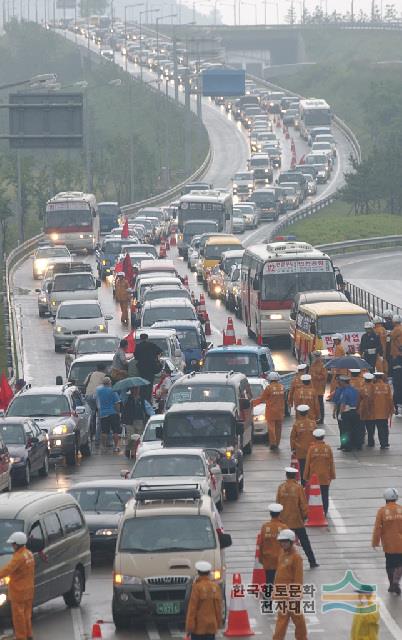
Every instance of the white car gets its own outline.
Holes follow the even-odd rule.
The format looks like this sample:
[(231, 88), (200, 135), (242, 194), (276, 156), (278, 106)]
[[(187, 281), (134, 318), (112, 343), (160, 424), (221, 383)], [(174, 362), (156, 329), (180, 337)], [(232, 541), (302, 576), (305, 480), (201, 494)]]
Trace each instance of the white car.
[(108, 320), (112, 320), (113, 316), (104, 314), (98, 300), (75, 300), (73, 301), (64, 301), (59, 306), (55, 318), (49, 319), (49, 321), (53, 326), (53, 332), (55, 352), (60, 352), (62, 348), (70, 346), (77, 335), (104, 333), (108, 333)]
[(163, 448), (143, 452), (137, 460), (127, 478), (139, 481), (138, 485), (148, 483), (162, 485), (198, 485), (203, 493), (211, 496), (218, 510), (222, 510), (223, 500), (222, 471), (218, 465), (208, 460), (203, 450), (198, 448)]
[(232, 225), (233, 233), (238, 234), (240, 234), (244, 232), (245, 228), (245, 222), (243, 216), (234, 216), (233, 218)]
[(192, 271), (194, 271), (196, 267), (196, 263), (199, 258), (199, 251), (198, 251), (200, 243), (200, 236), (194, 236), (191, 241), (188, 251), (188, 255), (187, 262), (188, 268)]
[(47, 246), (39, 246), (32, 257), (33, 261), (32, 269), (33, 271), (33, 278), (36, 279), (43, 278), (46, 270), (52, 267), (56, 264), (66, 264), (70, 265), (72, 261), (72, 257), (70, 252), (67, 247), (63, 245), (56, 246)]
[[(253, 417), (254, 437), (266, 436), (268, 431), (265, 415), (265, 404), (263, 403), (253, 408)], [(253, 398), (260, 396), (265, 388), (269, 385), (266, 379), (258, 377), (249, 377), (248, 379)]]
[(142, 434), (136, 451), (136, 455), (137, 459), (143, 454), (152, 451), (158, 450), (162, 448), (162, 443), (161, 439), (157, 437), (156, 433), (157, 427), (162, 427), (163, 425), (164, 418), (163, 414), (157, 414), (150, 417), (146, 425)]

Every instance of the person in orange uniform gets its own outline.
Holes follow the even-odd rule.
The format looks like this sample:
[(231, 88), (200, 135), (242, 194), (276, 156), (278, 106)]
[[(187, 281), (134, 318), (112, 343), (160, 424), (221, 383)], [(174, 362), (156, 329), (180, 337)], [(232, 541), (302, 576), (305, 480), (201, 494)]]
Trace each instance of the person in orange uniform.
[(313, 361), (310, 367), (310, 374), (312, 377), (312, 384), (317, 394), (320, 408), (320, 418), (317, 424), (323, 424), (324, 420), (324, 398), (328, 372), (324, 364), (321, 351), (313, 351), (312, 354)]
[(386, 356), (387, 348), (387, 331), (384, 326), (382, 317), (377, 316), (373, 317), (374, 331), (380, 339), (381, 344), (382, 348), (382, 352), (385, 359)]
[[(278, 536), (278, 541), (282, 547), (282, 551), (279, 557), (275, 580), (274, 595), (274, 599), (282, 601), (284, 605), (282, 610), (278, 611), (275, 629), (272, 640), (284, 640), (290, 619), (294, 623), (296, 640), (307, 640), (307, 628), (301, 605), (303, 590), (303, 565), (302, 558), (296, 550), (294, 545), (296, 536), (292, 530), (288, 529), (283, 529)], [(290, 597), (290, 586), (293, 593), (292, 598), (296, 597), (293, 594), (297, 593), (296, 600), (300, 600), (300, 609), (295, 611), (295, 602), (291, 608), (285, 606)], [(287, 595), (283, 596), (283, 588), (287, 586)]]
[(309, 413), (310, 409), (308, 405), (301, 404), (296, 407), (296, 419), (293, 425), (290, 437), (290, 445), (291, 451), (295, 454), (298, 461), (302, 487), (305, 483), (303, 478), (306, 458), (309, 447), (314, 441), (313, 432), (316, 428), (316, 421), (309, 417)]
[(35, 562), (32, 553), (26, 548), (27, 538), (26, 533), (20, 532), (15, 532), (8, 538), (7, 543), (13, 546), (14, 553), (12, 558), (0, 571), (0, 578), (9, 577), (10, 581), (8, 585), (8, 598), (11, 604), (12, 620), (15, 636), (15, 640), (32, 640), (33, 635), (32, 630), (32, 611), (34, 592), (34, 582)]
[(265, 403), (265, 415), (267, 423), (270, 449), (275, 451), (278, 450), (281, 438), (282, 424), (285, 413), (285, 392), (284, 387), (279, 381), (281, 376), (276, 372), (269, 372), (268, 377), (269, 385), (265, 388), (260, 396), (252, 400), (252, 407)]
[[(345, 350), (341, 343), (342, 339), (342, 334), (335, 334), (332, 336), (333, 348), (333, 353), (332, 357), (337, 358), (345, 356)], [(337, 385), (336, 378), (337, 375), (342, 375), (346, 373), (347, 370), (341, 369), (331, 368), (332, 374), (330, 385), (330, 397), (331, 399), (335, 391)]]
[(120, 304), (121, 314), (121, 320), (122, 324), (128, 324), (128, 309), (131, 296), (130, 288), (128, 281), (125, 276), (124, 272), (118, 272), (116, 275), (115, 293), (115, 297), (116, 301)]
[(398, 497), (398, 491), (394, 488), (387, 488), (383, 493), (386, 504), (378, 510), (372, 537), (372, 546), (375, 550), (381, 543), (385, 554), (386, 570), (389, 582), (389, 592), (401, 595), (400, 581), (402, 573), (402, 506), (397, 503)]
[(222, 616), (222, 597), (220, 585), (210, 579), (210, 574), (212, 567), (210, 563), (206, 561), (199, 561), (194, 565), (198, 573), (198, 577), (193, 584), (187, 610), (185, 627), (187, 635), (190, 635), (192, 640), (214, 640), (216, 633), (221, 626)]
[(309, 448), (307, 455), (304, 473), (304, 480), (309, 483), (313, 475), (316, 475), (320, 486), (323, 508), (325, 515), (327, 515), (329, 503), (329, 488), (331, 481), (336, 478), (334, 460), (332, 449), (329, 445), (324, 442), (325, 434), (325, 430), (320, 428), (313, 431), (314, 441)]
[(373, 419), (373, 405), (374, 385), (373, 383), (375, 375), (370, 372), (366, 372), (363, 374), (364, 384), (360, 393), (360, 400), (358, 410), (362, 428), (366, 430), (368, 439), (368, 447), (374, 447), (375, 445), (374, 437), (375, 427), (375, 422)]
[(372, 418), (377, 428), (380, 445), (381, 449), (389, 449), (389, 421), (394, 412), (394, 406), (392, 393), (390, 385), (385, 381), (383, 372), (374, 371), (375, 378), (374, 382), (373, 399), (373, 413)]
[(298, 470), (292, 467), (285, 468), (286, 476), (286, 481), (280, 484), (277, 491), (276, 502), (282, 505), (283, 509), (281, 517), (283, 522), (285, 522), (291, 530), (295, 532), (312, 568), (318, 567), (304, 524), (308, 514), (308, 509), (305, 494), (303, 489), (296, 479), (296, 475)]
[(402, 346), (402, 318), (396, 314), (393, 318), (393, 328), (390, 335), (390, 354), (391, 358), (396, 358), (400, 354), (399, 347)]
[(288, 401), (289, 407), (293, 406), (294, 400), (294, 395), (296, 390), (302, 386), (301, 376), (308, 373), (308, 364), (299, 364), (295, 375), (292, 380), (288, 395)]
[(294, 398), (294, 406), (296, 407), (301, 404), (305, 404), (309, 406), (310, 410), (310, 417), (315, 420), (318, 421), (320, 417), (320, 410), (318, 398), (316, 391), (313, 387), (311, 382), (312, 378), (310, 374), (305, 374), (301, 376), (301, 380), (302, 384), (300, 388), (295, 391)]
[(262, 525), (260, 533), (259, 556), (260, 562), (263, 566), (266, 573), (266, 583), (274, 585), (275, 576), (279, 554), (280, 554), (281, 548), (277, 539), (279, 532), (287, 528), (287, 524), (284, 524), (281, 519), (281, 513), (284, 507), (278, 503), (273, 503), (268, 506), (271, 519)]
[(358, 390), (359, 394), (361, 394), (361, 392), (364, 386), (364, 379), (361, 374), (361, 369), (349, 369), (350, 375), (351, 375), (350, 386), (352, 386), (356, 389)]

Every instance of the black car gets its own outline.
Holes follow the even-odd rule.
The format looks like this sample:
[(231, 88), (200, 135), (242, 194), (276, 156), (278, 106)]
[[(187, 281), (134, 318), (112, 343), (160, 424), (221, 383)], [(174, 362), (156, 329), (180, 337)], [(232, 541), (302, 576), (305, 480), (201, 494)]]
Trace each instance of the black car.
[(47, 434), (42, 431), (33, 420), (25, 418), (2, 418), (0, 421), (0, 435), (7, 446), (10, 457), (12, 482), (19, 482), (27, 486), (30, 484), (31, 474), (37, 472), (42, 476), (47, 476), (49, 468), (49, 458), (48, 439)]
[(119, 524), (127, 502), (134, 496), (134, 489), (135, 483), (125, 479), (106, 479), (79, 483), (74, 485), (69, 492), (77, 501), (84, 513), (90, 534), (91, 552), (114, 552)]

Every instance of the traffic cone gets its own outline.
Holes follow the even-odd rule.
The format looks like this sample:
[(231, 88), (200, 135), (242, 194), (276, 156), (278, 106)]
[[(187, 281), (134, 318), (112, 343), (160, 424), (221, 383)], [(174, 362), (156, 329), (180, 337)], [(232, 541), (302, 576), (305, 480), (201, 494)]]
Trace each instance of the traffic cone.
[(300, 469), (298, 460), (295, 454), (293, 452), (291, 455), (291, 459), (290, 466), (293, 468), (297, 469), (297, 473), (296, 478), (297, 481), (300, 481)]
[(319, 527), (328, 526), (328, 523), (324, 513), (321, 494), (320, 485), (319, 486), (317, 475), (313, 473), (310, 483), (310, 491), (308, 507), (308, 519), (305, 526), (312, 527)]
[(224, 637), (246, 637), (254, 635), (254, 633), (250, 625), (248, 613), (244, 601), (244, 596), (235, 596), (235, 585), (241, 585), (241, 577), (239, 573), (235, 573), (233, 576), (233, 587), (231, 591), (231, 598), (230, 602), (227, 627), (224, 633)]
[(281, 127), (280, 117), (278, 116), (276, 124), (276, 127), (279, 128)]
[(293, 138), (291, 138), (291, 151), (294, 152), (295, 152), (295, 143)]
[(290, 138), (290, 136), (289, 131), (287, 126), (286, 128), (286, 133), (285, 137), (288, 141)]
[(226, 337), (224, 329), (222, 332), (222, 345), (225, 346), (226, 346)]
[(166, 258), (166, 246), (164, 241), (161, 241), (159, 253), (159, 258)]
[(276, 125), (276, 118), (274, 115), (273, 120), (273, 125), (277, 126)]
[(228, 317), (226, 330), (225, 334), (226, 340), (226, 345), (235, 345), (236, 343), (235, 330), (234, 332), (233, 319), (230, 317)]
[(211, 328), (209, 316), (207, 311), (204, 317), (205, 318), (204, 331), (204, 332), (206, 336), (210, 336), (211, 334)]
[(236, 343), (237, 346), (242, 346), (242, 342), (241, 338), (237, 338)]
[(282, 131), (284, 135), (286, 132), (286, 127), (283, 123), (283, 126)]
[(176, 246), (176, 235), (177, 234), (173, 233), (171, 235), (170, 241), (170, 245), (171, 247)]
[(170, 244), (169, 239), (167, 236), (165, 242), (166, 251), (170, 250)]
[(102, 638), (102, 633), (101, 628), (99, 622), (93, 623), (91, 636), (92, 639), (97, 638)]
[(259, 561), (259, 552), (260, 538), (260, 534), (258, 534), (256, 540), (256, 545), (254, 565), (251, 583), (261, 585), (266, 583), (266, 576), (265, 571), (262, 565)]
[(183, 279), (183, 283), (186, 288), (189, 288), (189, 284), (188, 277), (186, 274)]
[(198, 315), (204, 320), (207, 312), (206, 311), (205, 297), (203, 293), (201, 291), (199, 299), (199, 304), (197, 310)]
[(261, 334), (258, 334), (257, 339), (257, 344), (258, 346), (262, 346), (263, 344), (263, 339)]
[(191, 303), (194, 305), (192, 306), (196, 306), (196, 300), (194, 291), (191, 291)]
[(294, 154), (292, 154), (291, 163), (291, 169), (294, 169), (296, 165), (297, 161), (296, 159), (296, 155)]

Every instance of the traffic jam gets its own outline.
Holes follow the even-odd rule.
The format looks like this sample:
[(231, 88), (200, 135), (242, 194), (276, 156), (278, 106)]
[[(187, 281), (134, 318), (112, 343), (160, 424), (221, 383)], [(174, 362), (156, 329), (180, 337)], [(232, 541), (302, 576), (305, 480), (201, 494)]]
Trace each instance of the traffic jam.
[[(117, 202), (97, 202), (94, 195), (72, 190), (55, 194), (46, 204), (43, 238), (29, 260), (41, 329), (49, 334), (57, 363), (62, 359), (64, 376), (49, 374), (46, 386), (18, 379), (13, 387), (1, 382), (0, 454), (2, 488), (9, 492), (0, 495), (0, 542), (5, 568), (0, 569), (0, 615), (11, 615), (16, 638), (33, 638), (30, 614), (37, 607), (62, 596), (67, 607), (77, 608), (95, 580), (96, 566), (108, 561), (109, 607), (89, 623), (84, 638), (121, 637), (106, 633), (111, 624), (127, 638), (138, 632), (137, 624), (158, 625), (139, 632), (138, 637), (156, 639), (166, 626), (174, 624), (179, 638), (249, 637), (255, 633), (282, 640), (288, 631), (300, 640), (319, 634), (313, 586), (326, 581), (325, 575), (315, 578), (321, 560), (312, 549), (318, 531), (327, 536), (336, 515), (328, 493), (336, 475), (333, 447), (326, 443), (327, 425), (336, 426), (340, 454), (348, 461), (364, 448), (389, 450), (389, 426), (402, 401), (402, 319), (387, 310), (378, 318), (351, 301), (341, 274), (328, 255), (291, 235), (264, 242), (264, 227), (309, 200), (330, 178), (338, 159), (329, 104), (319, 99), (302, 100), (276, 91), (263, 90), (247, 79), (245, 95), (238, 99), (216, 99), (217, 106), (238, 121), (250, 143), (248, 167), (234, 176), (228, 190), (202, 181), (185, 185), (179, 198), (163, 206), (144, 207), (127, 215)], [(260, 504), (258, 532), (251, 531), (252, 574), (228, 573), (224, 550), (235, 565), (236, 532), (226, 528), (225, 513), (233, 514), (247, 494), (248, 475), (265, 449), (269, 467), (274, 464), (264, 502)], [(397, 489), (385, 490), (386, 506), (399, 516), (377, 516), (372, 545), (384, 545), (390, 594), (401, 595), (402, 549), (395, 540), (402, 532)], [(360, 624), (359, 607), (364, 609), (367, 634), (352, 638), (378, 638), (379, 614), (369, 609), (375, 595), (369, 584), (357, 582), (354, 628)], [(55, 468), (64, 468), (74, 481), (58, 491), (42, 491), (41, 483)], [(10, 588), (23, 563), (27, 597), (20, 599)], [(84, 469), (96, 455), (102, 462), (102, 473), (90, 479)], [(298, 162), (293, 139), (298, 134), (310, 148)], [(291, 148), (291, 167), (282, 167), (284, 142)], [(287, 349), (291, 352), (284, 370), (277, 355)], [(387, 518), (393, 518), (393, 543), (386, 534)], [(245, 242), (254, 229), (260, 242)]]

